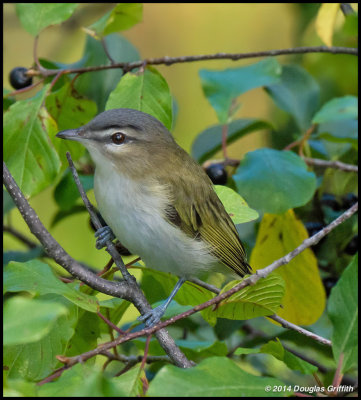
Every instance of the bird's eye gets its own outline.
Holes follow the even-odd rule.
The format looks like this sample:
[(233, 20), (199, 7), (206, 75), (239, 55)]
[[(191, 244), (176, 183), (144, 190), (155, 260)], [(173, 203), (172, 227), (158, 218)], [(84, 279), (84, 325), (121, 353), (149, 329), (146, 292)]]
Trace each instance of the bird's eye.
[(118, 145), (122, 144), (125, 140), (125, 134), (124, 134), (120, 132), (115, 132), (111, 137), (113, 143), (117, 145)]

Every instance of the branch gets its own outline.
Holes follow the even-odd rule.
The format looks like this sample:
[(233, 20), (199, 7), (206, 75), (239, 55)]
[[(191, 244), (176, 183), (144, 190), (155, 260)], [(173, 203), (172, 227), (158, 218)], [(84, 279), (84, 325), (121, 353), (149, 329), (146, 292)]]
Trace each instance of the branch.
[[(85, 206), (90, 214), (91, 220), (96, 229), (103, 227), (98, 217), (83, 188), (76, 170), (72, 160), (69, 152), (67, 152), (66, 155), (73, 177)], [(106, 243), (107, 250), (121, 272), (124, 278), (128, 283), (132, 283), (136, 284), (135, 278), (130, 274), (125, 266), (121, 257), (114, 244), (110, 239)]]
[(315, 245), (332, 230), (346, 220), (352, 216), (358, 209), (358, 202), (351, 207), (342, 214), (328, 225), (314, 235), (304, 240), (302, 244), (286, 255), (268, 266), (264, 268), (257, 271), (255, 275), (263, 278), (267, 276), (276, 269), (283, 265), (288, 263), (295, 257), (307, 248)]
[(88, 270), (70, 256), (49, 233), (42, 223), (32, 207), (29, 204), (6, 166), (5, 162), (3, 162), (3, 181), (6, 188), (20, 212), (23, 218), (29, 227), (31, 232), (33, 233), (44, 247), (45, 252), (72, 275), (84, 282), (94, 289), (115, 297), (125, 298), (129, 298), (129, 287), (123, 282), (114, 282), (108, 281), (97, 276), (92, 272)]
[[(31, 207), (13, 178), (4, 161), (3, 164), (3, 181), (6, 188), (31, 231), (37, 238), (44, 247), (45, 252), (71, 274), (92, 288), (109, 295), (127, 300), (133, 303), (142, 315), (151, 309), (142, 291), (136, 286), (124, 281), (118, 282), (109, 281), (101, 278), (92, 272), (84, 268), (82, 264), (72, 258), (49, 233), (40, 220), (33, 208)], [(165, 330), (161, 330), (156, 333), (157, 339), (164, 350), (177, 366), (184, 368), (190, 368), (193, 364), (186, 357), (176, 344), (171, 336)]]
[(16, 238), (23, 243), (29, 248), (32, 249), (37, 247), (38, 246), (37, 243), (34, 242), (30, 240), (20, 232), (10, 226), (3, 226), (3, 232), (7, 232)]
[(329, 161), (325, 160), (306, 157), (303, 157), (303, 160), (309, 165), (313, 165), (322, 167), (327, 168), (335, 168), (340, 169), (344, 171), (351, 172), (358, 172), (358, 166), (356, 165), (348, 164), (338, 161)]
[(272, 57), (280, 55), (287, 55), (311, 53), (324, 53), (339, 54), (358, 55), (358, 48), (342, 47), (313, 46), (315, 47), (302, 47), (254, 52), (242, 53), (219, 53), (203, 55), (172, 57), (151, 58), (138, 61), (130, 62), (115, 63), (110, 65), (106, 65), (63, 69), (46, 69), (44, 72), (44, 66), (38, 71), (34, 71), (32, 75), (38, 75), (49, 76), (54, 75), (61, 71), (65, 74), (74, 73), (80, 73), (91, 72), (109, 69), (115, 69), (120, 68), (127, 72), (145, 65), (164, 65), (169, 66), (173, 64), (211, 60), (229, 59), (234, 61), (243, 59), (263, 57)]
[(276, 315), (271, 315), (273, 316), (268, 316), (268, 317), (281, 324), (284, 328), (289, 329), (295, 330), (297, 332), (317, 341), (322, 344), (329, 346), (333, 345), (332, 344), (331, 341), (320, 336), (312, 332), (308, 331), (303, 328), (296, 325), (288, 321), (287, 321), (280, 317)]
[[(142, 336), (147, 336), (152, 334), (167, 326), (172, 324), (181, 319), (189, 317), (195, 313), (213, 305), (217, 304), (249, 285), (254, 285), (258, 280), (267, 276), (277, 268), (287, 263), (308, 247), (316, 244), (326, 235), (337, 226), (353, 215), (358, 210), (358, 202), (339, 217), (323, 229), (311, 237), (307, 239), (299, 246), (285, 256), (266, 267), (257, 271), (256, 273), (246, 278), (231, 289), (209, 300), (167, 320), (149, 328), (145, 328), (139, 331), (127, 334), (109, 342), (104, 343), (97, 348), (77, 356), (69, 357), (64, 358), (63, 362), (66, 364), (66, 369), (80, 362), (82, 363), (91, 358), (107, 350), (126, 342)], [(289, 328), (293, 325), (289, 323)]]

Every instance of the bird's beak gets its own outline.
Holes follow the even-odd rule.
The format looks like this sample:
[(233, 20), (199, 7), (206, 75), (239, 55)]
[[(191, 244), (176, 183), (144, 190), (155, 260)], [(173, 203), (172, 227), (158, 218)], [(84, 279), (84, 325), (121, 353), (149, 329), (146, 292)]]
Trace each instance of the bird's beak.
[(83, 137), (79, 135), (79, 129), (70, 129), (68, 130), (63, 130), (56, 134), (56, 137), (63, 139), (78, 141), (82, 141), (84, 139)]

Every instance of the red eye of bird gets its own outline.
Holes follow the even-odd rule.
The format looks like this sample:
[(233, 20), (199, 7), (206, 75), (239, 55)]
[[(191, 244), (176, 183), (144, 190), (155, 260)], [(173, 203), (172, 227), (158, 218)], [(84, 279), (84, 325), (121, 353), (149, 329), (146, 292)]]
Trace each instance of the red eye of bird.
[(125, 135), (123, 133), (119, 132), (115, 133), (111, 136), (111, 138), (113, 143), (117, 145), (118, 145), (122, 144), (125, 140)]

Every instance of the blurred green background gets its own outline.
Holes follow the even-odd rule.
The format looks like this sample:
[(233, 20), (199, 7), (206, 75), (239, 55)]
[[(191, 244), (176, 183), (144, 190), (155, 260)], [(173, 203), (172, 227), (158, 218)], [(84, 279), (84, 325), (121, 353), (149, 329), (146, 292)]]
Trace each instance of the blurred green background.
[[(263, 4), (148, 4), (144, 4), (143, 21), (122, 34), (139, 50), (142, 58), (204, 54), (220, 52), (230, 52), (234, 53), (286, 48), (307, 45), (322, 45), (315, 32), (313, 23), (320, 3), (302, 5), (297, 3)], [(178, 106), (177, 118), (173, 134), (178, 143), (188, 151), (197, 134), (217, 122), (216, 115), (203, 94), (198, 72), (201, 68), (222, 69), (251, 64), (260, 59), (237, 61), (224, 60), (179, 64), (157, 67), (167, 81)], [(48, 28), (40, 34), (37, 56), (64, 63), (74, 62), (81, 58), (86, 34), (80, 27), (92, 24), (115, 5), (103, 3), (81, 4), (70, 19), (63, 24)], [(52, 234), (73, 257), (101, 269), (110, 258), (105, 250), (99, 251), (95, 250), (93, 233), (89, 226), (87, 214), (81, 213), (62, 221), (51, 230)], [(14, 4), (4, 4), (4, 46), (4, 88), (11, 89), (8, 79), (9, 72), (16, 66), (30, 67), (33, 62), (33, 37), (22, 28), (16, 15)], [(355, 65), (349, 62), (342, 66), (343, 56), (311, 54), (303, 56), (303, 63), (320, 83), (324, 101), (327, 96), (327, 86), (341, 69), (344, 74), (352, 73), (355, 77)], [(242, 105), (236, 116), (242, 118), (260, 118), (276, 123), (273, 113), (277, 112), (262, 89), (255, 89), (241, 96)], [(270, 144), (270, 132), (258, 132), (243, 138), (227, 150), (230, 158), (241, 158), (247, 152)], [(50, 187), (30, 202), (47, 228), (56, 210), (56, 205), (52, 198), (54, 188)], [(33, 238), (16, 209), (7, 215), (13, 226), (29, 237)], [(4, 249), (24, 249), (23, 245), (5, 233), (4, 238)], [(336, 80), (341, 95), (353, 91), (349, 80)], [(317, 61), (322, 59), (323, 65), (328, 56), (330, 60), (328, 70), (317, 68)], [(277, 58), (282, 63), (289, 63), (300, 58), (285, 56)], [(339, 13), (335, 29), (343, 24), (343, 14)]]

